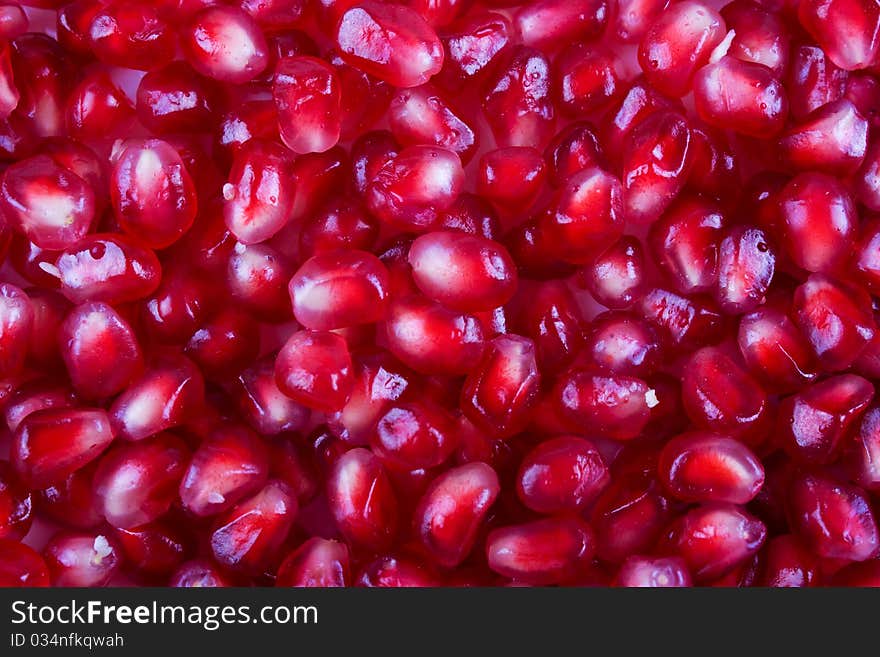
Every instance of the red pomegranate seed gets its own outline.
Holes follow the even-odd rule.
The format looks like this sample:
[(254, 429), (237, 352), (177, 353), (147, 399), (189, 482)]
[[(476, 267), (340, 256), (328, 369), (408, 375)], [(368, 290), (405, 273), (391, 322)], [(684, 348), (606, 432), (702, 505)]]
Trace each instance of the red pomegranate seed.
[(424, 402), (392, 403), (378, 420), (371, 441), (373, 452), (390, 467), (399, 469), (412, 470), (439, 466), (449, 458), (457, 446), (457, 437), (452, 417), (440, 406), (429, 401)]
[(639, 318), (624, 312), (609, 311), (594, 318), (591, 333), (587, 337), (585, 347), (580, 356), (580, 360), (606, 372), (639, 376), (649, 375), (656, 369), (660, 347), (655, 333), (651, 326)]
[(0, 587), (50, 587), (50, 579), (47, 565), (43, 558), (32, 548), (22, 543), (12, 540), (0, 538)]
[(342, 13), (335, 31), (335, 42), (343, 59), (349, 64), (397, 87), (409, 88), (423, 84), (440, 71), (444, 60), (443, 47), (436, 33), (415, 10), (403, 5), (393, 4), (386, 5), (372, 0), (367, 0)]
[(687, 587), (692, 586), (692, 580), (686, 564), (683, 559), (672, 557), (659, 557), (655, 558), (635, 556), (627, 559), (621, 566), (614, 580), (614, 586), (623, 587), (637, 587), (644, 588)]
[(867, 379), (851, 374), (845, 374), (826, 379), (810, 386), (797, 394), (782, 400), (779, 407), (777, 420), (778, 426), (777, 440), (794, 460), (807, 464), (823, 464), (834, 460), (850, 427), (855, 425), (873, 398), (875, 388)]
[(436, 563), (446, 567), (456, 566), (466, 559), (473, 547), (482, 524), (500, 492), (500, 486), (497, 474), (489, 465), (481, 462), (474, 462), (447, 470), (432, 482), (420, 500), (413, 516), (414, 528), (424, 547)]
[(880, 542), (877, 525), (868, 498), (859, 487), (840, 483), (824, 474), (814, 473), (804, 473), (794, 478), (788, 494), (788, 509), (792, 530), (814, 554), (827, 559), (844, 559), (854, 561), (864, 561), (876, 555)]
[(32, 511), (32, 497), (30, 492), (19, 479), (7, 461), (0, 461), (0, 541), (7, 540), (21, 540), (30, 530), (33, 518)]
[(307, 56), (283, 57), (276, 65), (273, 83), (273, 95), (277, 109), (281, 139), (292, 150), (297, 153), (323, 152), (333, 147), (339, 140), (341, 129), (340, 115), (341, 97), (340, 81), (332, 66), (317, 57)]
[(855, 482), (867, 490), (874, 492), (880, 489), (880, 409), (873, 405), (863, 415), (857, 431), (855, 431), (845, 448), (845, 460)]
[(623, 42), (628, 43), (635, 42), (641, 39), (648, 30), (659, 14), (664, 11), (668, 4), (668, 0), (619, 0), (616, 12), (612, 12), (613, 27), (615, 36)]
[(7, 378), (18, 375), (23, 368), (34, 324), (34, 308), (29, 298), (20, 288), (4, 282), (0, 287), (0, 377)]
[(289, 533), (297, 514), (298, 508), (296, 498), (287, 484), (271, 479), (264, 487), (251, 497), (238, 504), (219, 518), (210, 537), (210, 545), (213, 556), (221, 565), (249, 574), (261, 574), (271, 564)]
[(702, 3), (690, 0), (670, 4), (651, 25), (640, 42), (638, 56), (641, 68), (649, 83), (662, 93), (676, 97), (684, 95), (689, 88), (695, 72), (708, 62), (713, 49), (720, 44), (726, 32), (724, 20), (717, 12)]
[(684, 367), (682, 378), (682, 401), (689, 418), (698, 426), (709, 431), (732, 435), (751, 445), (762, 443), (768, 430), (769, 409), (767, 396), (756, 380), (746, 372), (720, 348), (706, 347), (694, 353)]
[(474, 425), (492, 435), (503, 437), (509, 436), (524, 428), (537, 401), (541, 380), (536, 361), (535, 345), (532, 340), (511, 334), (499, 336), (488, 344), (480, 361), (468, 376), (462, 387), (460, 406), (462, 411)]
[(356, 579), (355, 584), (362, 587), (389, 587), (393, 588), (408, 587), (427, 587), (440, 585), (439, 579), (417, 562), (409, 559), (388, 556), (381, 557), (366, 565)]
[(764, 232), (759, 228), (748, 226), (736, 226), (729, 230), (720, 243), (718, 261), (718, 276), (715, 297), (722, 312), (737, 315), (753, 310), (763, 303), (774, 276), (776, 257), (773, 248)]
[(813, 274), (795, 291), (794, 298), (795, 320), (808, 341), (823, 367), (830, 371), (839, 371), (848, 368), (858, 357), (875, 334), (875, 322), (869, 311), (870, 303), (867, 295), (862, 289), (845, 287), (820, 274)]
[(455, 152), (465, 164), (469, 161), (477, 146), (477, 136), (475, 131), (460, 112), (438, 91), (429, 84), (417, 87), (399, 90), (391, 100), (388, 110), (389, 125), (394, 136), (404, 146), (419, 145), (435, 145)]
[(251, 16), (240, 8), (228, 6), (209, 6), (194, 15), (181, 33), (181, 47), (189, 64), (200, 74), (224, 82), (239, 84), (253, 79), (262, 73), (268, 62), (268, 48), (263, 34)]
[(694, 301), (662, 288), (655, 288), (648, 291), (642, 299), (639, 309), (643, 317), (657, 328), (665, 340), (677, 347), (696, 347), (717, 336), (720, 330), (721, 317), (714, 309), (698, 301)]
[(592, 530), (583, 521), (572, 518), (548, 518), (524, 524), (505, 527), (493, 530), (485, 541), (488, 564), (492, 570), (515, 581), (537, 585), (557, 584), (576, 574), (578, 568), (589, 562), (595, 549), (595, 541)]
[[(685, 120), (680, 114), (672, 112), (656, 112), (635, 128), (623, 153), (623, 167), (622, 180), (624, 192), (624, 207), (627, 219), (637, 224), (646, 224), (654, 221), (664, 212), (684, 186), (693, 162), (691, 150), (691, 132)], [(680, 4), (692, 4), (687, 0)]]
[(44, 549), (43, 554), (51, 576), (52, 585), (59, 587), (94, 587), (106, 585), (119, 569), (121, 564), (121, 557), (118, 546), (112, 536), (101, 533), (59, 532), (52, 537)]
[(805, 549), (796, 538), (790, 535), (780, 535), (768, 541), (765, 551), (765, 562), (760, 582), (762, 586), (775, 587), (800, 587), (815, 586), (819, 580), (819, 571), (817, 558)]
[(5, 170), (0, 181), (0, 210), (13, 227), (41, 248), (59, 250), (72, 246), (85, 236), (95, 215), (95, 203), (94, 192), (88, 183), (72, 171), (61, 166), (44, 154), (15, 163)]
[(839, 68), (828, 57), (823, 49), (815, 45), (803, 44), (792, 48), (791, 62), (785, 86), (788, 92), (792, 116), (799, 120), (821, 107), (843, 97), (847, 81), (847, 72)]
[(275, 587), (345, 587), (351, 584), (350, 560), (349, 549), (344, 543), (313, 536), (288, 555), (279, 567), (275, 583)]
[(379, 459), (365, 448), (355, 448), (344, 453), (337, 459), (327, 477), (326, 492), (329, 506), (338, 528), (344, 537), (355, 545), (372, 550), (382, 551), (391, 545), (397, 532), (398, 518), (398, 504), (388, 476)]
[(175, 355), (160, 359), (150, 367), (115, 399), (110, 408), (110, 417), (116, 433), (125, 440), (138, 441), (187, 422), (200, 410), (204, 402), (204, 383), (202, 375), (194, 364), (184, 357)]
[(595, 39), (602, 33), (608, 21), (610, 11), (606, 0), (540, 0), (518, 10), (513, 19), (514, 25), (521, 39), (526, 45), (541, 49), (549, 48), (560, 43)]
[(453, 152), (443, 148), (428, 146), (409, 146), (383, 164), (366, 190), (366, 202), (371, 212), (387, 224), (405, 229), (423, 231), (435, 224), (441, 211), (449, 210), (464, 186), (464, 174), (459, 157)]
[(760, 520), (730, 504), (707, 504), (693, 509), (672, 524), (664, 538), (665, 545), (685, 560), (696, 582), (702, 583), (714, 580), (727, 574), (757, 553), (766, 540), (767, 528)]
[[(177, 40), (173, 31), (166, 21), (161, 18), (153, 5), (124, 0), (105, 5), (92, 16), (85, 39), (96, 56), (106, 64), (141, 70), (150, 70), (160, 68), (170, 62), (174, 56)], [(91, 13), (84, 12), (83, 18)]]
[(230, 582), (225, 575), (220, 572), (216, 565), (206, 560), (196, 560), (183, 563), (174, 573), (167, 586), (188, 588), (192, 587), (220, 587), (231, 586)]
[(138, 118), (143, 125), (155, 133), (159, 134), (185, 132), (207, 132), (214, 129), (219, 101), (219, 89), (207, 79), (199, 76), (186, 62), (175, 61), (162, 68), (149, 72), (141, 79), (136, 92), (136, 106)]
[(781, 76), (788, 68), (791, 32), (782, 17), (754, 0), (735, 0), (722, 8), (720, 12), (726, 23), (727, 28), (735, 33), (727, 53), (741, 60), (765, 65), (773, 71), (777, 76)]
[(591, 124), (584, 122), (576, 122), (559, 132), (545, 151), (545, 158), (548, 164), (551, 184), (555, 187), (560, 187), (573, 175), (592, 166), (601, 166), (605, 158), (602, 151), (602, 146), (594, 128)]
[(176, 496), (178, 484), (184, 472), (186, 462), (189, 455), (185, 444), (178, 438), (170, 434), (159, 434), (151, 439), (133, 444), (118, 445), (102, 457), (94, 478), (95, 491), (102, 514), (111, 526), (123, 529), (129, 529), (156, 520), (169, 509)]
[(784, 127), (788, 112), (788, 102), (784, 88), (770, 69), (762, 64), (749, 62), (725, 56), (718, 61), (705, 66), (696, 73), (694, 80), (694, 101), (697, 113), (704, 121), (716, 127), (730, 129), (741, 134), (756, 137), (768, 137), (778, 133)]
[[(298, 23), (306, 10), (306, 2), (302, 0), (242, 0), (240, 6), (255, 19), (260, 26), (266, 29), (277, 30), (286, 29)], [(213, 4), (213, 0), (193, 0), (197, 3)]]
[(326, 412), (340, 410), (349, 399), (354, 382), (351, 357), (344, 338), (332, 332), (307, 330), (294, 333), (278, 354), (275, 367), (276, 381), (280, 390), (296, 402), (309, 408)]
[(580, 43), (575, 43), (563, 50), (553, 62), (553, 70), (557, 103), (561, 111), (575, 117), (599, 111), (608, 106), (615, 98), (620, 90), (620, 81), (614, 57), (609, 52)]
[(291, 399), (279, 389), (275, 379), (275, 366), (274, 359), (264, 358), (251, 367), (242, 371), (236, 382), (236, 394), (239, 408), (243, 418), (254, 430), (263, 435), (275, 435), (283, 432), (301, 430), (307, 425), (310, 413), (308, 409)]
[(493, 67), (499, 55), (510, 42), (512, 29), (508, 18), (502, 14), (491, 12), (469, 12), (465, 16), (445, 27), (440, 34), (445, 54), (443, 67), (438, 76), (445, 86), (457, 88), (468, 82), (477, 78)]
[(51, 486), (39, 491), (39, 497), (35, 500), (38, 510), (52, 520), (66, 526), (82, 529), (94, 529), (104, 522), (93, 487), (94, 474), (99, 464), (99, 460), (94, 460)]
[(651, 409), (659, 403), (654, 390), (642, 379), (630, 376), (596, 373), (585, 370), (573, 370), (561, 377), (553, 394), (563, 419), (573, 432), (584, 426), (592, 426), (596, 435), (619, 440), (629, 440), (639, 435), (649, 420)]
[(23, 34), (28, 31), (29, 20), (27, 15), (20, 5), (12, 3), (6, 3), (0, 6), (0, 37), (11, 40)]
[(114, 536), (122, 554), (126, 570), (136, 570), (138, 579), (145, 579), (147, 584), (154, 583), (156, 577), (166, 577), (177, 569), (185, 559), (190, 549), (185, 536), (171, 525), (160, 521), (128, 529), (115, 529)]
[(499, 147), (525, 146), (542, 149), (553, 132), (555, 113), (551, 97), (550, 65), (546, 56), (537, 50), (520, 44), (512, 50), (503, 64), (487, 82), (486, 91), (483, 97), (483, 112)]
[(23, 384), (6, 399), (4, 412), (6, 423), (10, 431), (14, 432), (25, 418), (35, 412), (52, 408), (70, 408), (76, 405), (76, 397), (69, 388), (60, 384), (54, 384), (48, 380), (38, 379)]
[(784, 392), (799, 388), (814, 380), (818, 373), (818, 367), (809, 344), (788, 316), (784, 313), (772, 307), (764, 307), (742, 317), (738, 332), (738, 343), (745, 362), (752, 374), (779, 391)]
[(287, 258), (271, 247), (265, 244), (245, 245), (238, 242), (228, 260), (226, 280), (232, 297), (241, 302), (247, 310), (252, 312), (265, 321), (286, 321), (292, 318), (291, 303), (288, 291), (288, 285), (294, 272)]
[(337, 250), (314, 256), (304, 263), (290, 280), (289, 287), (294, 315), (299, 323), (308, 328), (316, 330), (331, 330), (375, 322), (384, 317), (387, 305), (389, 282), (388, 271), (382, 262), (375, 256), (367, 252), (354, 250)]
[(828, 54), (829, 58), (838, 66), (846, 70), (854, 70), (866, 68), (872, 64), (876, 58), (878, 50), (878, 33), (880, 33), (880, 9), (874, 3), (861, 0), (808, 0), (798, 4), (797, 16), (801, 25), (819, 44)]
[(779, 154), (785, 164), (795, 170), (826, 172), (835, 175), (844, 175), (852, 173), (859, 167), (866, 155), (868, 140), (868, 122), (849, 99), (842, 99), (823, 106), (808, 115), (799, 123), (786, 130), (779, 140)]
[(36, 412), (27, 417), (18, 427), (13, 438), (11, 453), (11, 462), (16, 473), (29, 487), (40, 488), (61, 482), (69, 475), (98, 457), (112, 442), (114, 435), (107, 413), (101, 409), (67, 408), (55, 408)]
[(106, 72), (99, 71), (83, 79), (72, 91), (66, 102), (66, 122), (69, 133), (78, 138), (88, 140), (98, 140), (123, 134), (129, 130), (135, 116), (134, 109), (122, 90), (118, 88)]
[(560, 436), (540, 443), (525, 455), (519, 467), (516, 480), (517, 492), (520, 499), (528, 508), (540, 513), (553, 514), (584, 510), (608, 485), (610, 478), (604, 460), (593, 444), (585, 439), (573, 436)]
[(267, 481), (269, 468), (268, 452), (262, 441), (251, 430), (238, 426), (229, 426), (216, 429), (202, 442), (192, 456), (186, 469), (179, 478), (179, 498), (184, 508), (197, 516), (210, 516), (226, 511), (246, 497), (258, 491)]
[(591, 264), (581, 270), (581, 277), (586, 287), (598, 302), (612, 309), (619, 309), (631, 307), (644, 289), (645, 269), (645, 260), (641, 243), (630, 237), (624, 237), (614, 243)]
[(665, 444), (659, 456), (658, 471), (660, 479), (673, 497), (686, 502), (728, 502), (736, 504), (746, 504), (757, 495), (764, 482), (764, 470), (758, 458), (740, 441), (720, 435), (701, 432), (691, 432), (674, 438)]

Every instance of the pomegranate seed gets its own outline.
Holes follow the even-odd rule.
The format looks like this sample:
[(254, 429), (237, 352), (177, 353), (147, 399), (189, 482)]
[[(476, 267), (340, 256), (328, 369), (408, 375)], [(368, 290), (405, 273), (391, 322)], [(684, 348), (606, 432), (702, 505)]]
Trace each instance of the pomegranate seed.
[[(306, 2), (302, 0), (243, 0), (239, 5), (254, 18), (261, 27), (274, 30), (285, 29), (297, 24), (306, 10)], [(204, 2), (208, 5), (212, 0), (196, 0), (196, 3)]]
[(438, 76), (445, 86), (456, 88), (490, 71), (496, 62), (498, 56), (510, 42), (512, 29), (508, 18), (502, 14), (491, 12), (470, 12), (466, 16), (445, 27), (440, 35), (445, 54), (443, 67)]
[(436, 467), (448, 459), (457, 446), (455, 432), (451, 416), (436, 404), (429, 402), (392, 403), (377, 421), (375, 432), (372, 437), (373, 452), (391, 467), (408, 470)]
[(212, 433), (199, 445), (182, 475), (178, 474), (180, 500), (185, 509), (198, 516), (211, 516), (228, 510), (246, 497), (258, 491), (267, 482), (269, 467), (268, 451), (262, 441), (248, 429), (238, 426), (229, 426), (218, 429)]
[(281, 140), (292, 150), (297, 153), (323, 152), (333, 147), (339, 140), (341, 130), (340, 115), (341, 92), (339, 79), (332, 66), (316, 57), (307, 56), (283, 57), (276, 65), (273, 84), (273, 94), (278, 114)]
[(465, 164), (469, 161), (477, 145), (477, 137), (474, 130), (457, 110), (436, 90), (429, 85), (425, 85), (414, 88), (399, 90), (391, 100), (388, 112), (389, 125), (394, 136), (404, 146), (419, 145), (435, 145), (455, 152)]
[(767, 395), (756, 381), (720, 348), (706, 347), (694, 353), (685, 366), (682, 377), (682, 401), (689, 418), (698, 426), (709, 431), (732, 435), (752, 445), (762, 442), (768, 429), (769, 412)]
[(846, 448), (846, 461), (856, 483), (869, 491), (877, 491), (880, 487), (880, 409), (873, 405), (863, 415), (857, 431), (855, 431)]
[(95, 491), (102, 514), (110, 525), (123, 529), (129, 529), (156, 520), (169, 509), (176, 495), (178, 484), (183, 474), (188, 454), (185, 444), (178, 438), (169, 434), (161, 434), (153, 438), (137, 443), (117, 446), (102, 457), (94, 478)]
[(14, 39), (28, 31), (29, 20), (27, 15), (20, 5), (12, 3), (0, 5), (0, 38), (9, 39)]
[(13, 227), (41, 248), (59, 250), (72, 246), (86, 235), (95, 214), (94, 192), (88, 183), (72, 171), (57, 164), (48, 156), (40, 155), (16, 163), (5, 170), (0, 181), (0, 210)]
[(681, 198), (650, 228), (649, 241), (655, 260), (661, 269), (667, 273), (677, 290), (685, 294), (708, 291), (714, 287), (718, 280), (718, 266), (720, 237), (724, 223), (724, 217), (716, 205), (698, 198)]
[(182, 424), (192, 417), (192, 413), (200, 409), (204, 401), (204, 382), (201, 374), (192, 362), (180, 355), (160, 359), (148, 369), (115, 399), (110, 409), (110, 417), (116, 433), (126, 440), (137, 441)]
[(276, 381), (280, 390), (299, 404), (316, 410), (333, 411), (341, 409), (349, 399), (354, 382), (351, 357), (344, 338), (332, 332), (307, 330), (293, 334), (278, 354), (275, 367)]
[(483, 353), (485, 336), (483, 327), (477, 316), (448, 310), (420, 296), (410, 296), (391, 303), (384, 329), (389, 350), (406, 365), (419, 372), (426, 374), (466, 374)]
[(31, 488), (41, 488), (58, 483), (72, 473), (95, 459), (106, 449), (113, 439), (114, 435), (107, 413), (99, 409), (82, 409), (53, 408), (30, 414), (18, 427), (13, 438), (11, 460), (15, 473)]
[(489, 465), (481, 462), (474, 462), (447, 470), (432, 482), (418, 503), (413, 519), (415, 531), (433, 560), (445, 567), (456, 566), (466, 559), (473, 548), (480, 527), (499, 494), (500, 486), (497, 474)]
[(874, 393), (874, 386), (864, 378), (849, 373), (826, 379), (809, 387), (798, 393), (781, 401), (778, 413), (778, 442), (797, 461), (807, 464), (823, 464), (832, 461), (841, 447), (841, 442), (851, 426), (855, 425), (872, 400)]
[(345, 62), (336, 50), (331, 50), (326, 56), (338, 76), (341, 95), (340, 114), (340, 135), (342, 139), (347, 140), (360, 135), (362, 131), (371, 128), (381, 119), (389, 107), (395, 88), (383, 80)]
[(227, 376), (236, 374), (249, 365), (257, 357), (259, 350), (259, 326), (253, 322), (251, 316), (240, 309), (226, 308), (196, 330), (187, 343), (185, 352), (201, 369), (206, 377), (213, 379), (223, 379)]
[[(159, 15), (154, 6), (124, 0), (105, 5), (93, 15), (88, 25), (85, 40), (98, 58), (109, 65), (121, 66), (138, 70), (150, 70), (160, 68), (170, 62), (173, 58), (176, 46), (176, 38), (170, 26)], [(84, 18), (92, 12), (84, 12)]]
[(311, 537), (285, 558), (278, 570), (275, 587), (342, 587), (349, 586), (351, 582), (349, 548), (343, 543), (318, 537)]
[(853, 70), (867, 68), (875, 61), (878, 49), (878, 33), (880, 33), (880, 9), (874, 3), (861, 0), (808, 0), (798, 4), (797, 16), (801, 25), (819, 44), (828, 54), (829, 59), (842, 69)]
[(397, 501), (389, 479), (379, 459), (365, 448), (355, 448), (344, 453), (337, 459), (327, 477), (327, 496), (330, 509), (340, 532), (354, 544), (372, 550), (384, 550), (391, 544), (397, 531), (398, 513)]
[(606, 0), (540, 0), (518, 10), (513, 20), (516, 29), (523, 42), (528, 46), (543, 49), (562, 43), (577, 40), (590, 40), (598, 37), (606, 26), (610, 12)]
[(112, 537), (97, 533), (83, 533), (59, 532), (51, 538), (43, 552), (51, 577), (52, 585), (64, 587), (93, 587), (106, 585), (120, 567), (121, 557), (118, 547)]
[(0, 461), (0, 541), (9, 540), (20, 540), (29, 532), (32, 522), (32, 499), (30, 491), (24, 487), (7, 461)]
[(181, 34), (181, 47), (189, 64), (200, 74), (220, 81), (238, 84), (252, 80), (263, 72), (268, 62), (268, 48), (265, 38), (254, 20), (248, 13), (236, 7), (218, 5), (206, 7), (194, 15)]
[(747, 226), (737, 226), (728, 231), (720, 243), (718, 261), (718, 276), (715, 297), (722, 312), (737, 315), (752, 311), (764, 302), (766, 294), (774, 276), (776, 256), (763, 230)]
[(750, 314), (743, 316), (738, 329), (738, 343), (745, 362), (752, 374), (781, 391), (788, 391), (799, 388), (814, 380), (817, 375), (817, 364), (809, 344), (788, 316), (784, 313), (771, 307), (763, 307)]
[[(644, 224), (652, 222), (667, 209), (684, 185), (693, 162), (691, 152), (691, 135), (689, 127), (683, 117), (673, 112), (656, 112), (635, 128), (628, 146), (624, 150), (622, 179), (624, 194), (624, 206), (627, 219), (635, 223)], [(689, 0), (680, 4), (692, 4)]]
[(592, 323), (592, 331), (586, 340), (585, 347), (579, 358), (600, 370), (616, 374), (625, 374), (639, 376), (649, 375), (655, 370), (659, 348), (659, 344), (652, 327), (642, 320), (627, 313), (608, 312), (595, 317)]
[(827, 56), (825, 50), (815, 45), (803, 44), (792, 48), (791, 63), (785, 85), (788, 92), (792, 116), (799, 121), (815, 110), (843, 97), (847, 81), (847, 72), (839, 68)]
[(74, 88), (66, 102), (66, 122), (68, 131), (75, 137), (87, 140), (98, 140), (123, 134), (128, 130), (135, 116), (134, 109), (122, 90), (117, 87), (106, 72), (100, 71), (85, 78)]
[(774, 76), (772, 71), (762, 64), (747, 62), (726, 55), (717, 62), (709, 64), (698, 71), (694, 79), (694, 102), (698, 115), (709, 124), (721, 128), (726, 128), (745, 135), (757, 137), (768, 137), (780, 132), (784, 126), (788, 111), (788, 103), (784, 88)]
[(854, 172), (863, 161), (867, 148), (868, 123), (849, 99), (842, 99), (823, 106), (806, 116), (797, 124), (789, 128), (779, 139), (780, 156), (785, 164), (794, 170), (826, 172), (830, 174), (845, 175)]
[(338, 329), (381, 320), (385, 315), (387, 304), (389, 281), (387, 269), (381, 261), (370, 253), (354, 250), (338, 250), (317, 255), (305, 262), (290, 280), (289, 287), (294, 315), (299, 323), (308, 328), (318, 330)]
[(25, 418), (35, 412), (53, 408), (70, 408), (76, 405), (76, 397), (67, 387), (59, 384), (54, 384), (47, 380), (38, 379), (23, 384), (9, 396), (5, 402), (4, 412), (6, 423), (10, 431), (14, 432)]
[(213, 563), (205, 560), (195, 560), (183, 563), (173, 574), (168, 584), (171, 587), (196, 587), (200, 588), (207, 587), (223, 587), (232, 585)]
[(644, 254), (640, 242), (630, 237), (623, 237), (614, 243), (591, 264), (581, 271), (581, 275), (586, 287), (599, 303), (614, 309), (628, 308), (633, 304), (643, 290), (645, 274)]
[(614, 580), (614, 585), (620, 587), (638, 587), (642, 588), (667, 587), (690, 587), (692, 583), (691, 577), (684, 560), (675, 557), (669, 558), (661, 557), (655, 558), (634, 556), (627, 559), (621, 566)]
[(620, 83), (613, 56), (608, 52), (579, 43), (575, 43), (563, 50), (553, 63), (557, 102), (562, 111), (574, 117), (599, 111), (609, 105), (618, 94)]
[(548, 518), (524, 524), (495, 529), (489, 535), (486, 542), (487, 563), (493, 571), (519, 582), (538, 585), (545, 585), (563, 582), (574, 574), (579, 566), (589, 562), (595, 549), (595, 542), (592, 531), (584, 522), (573, 518)]
[(463, 413), (478, 427), (490, 434), (503, 437), (514, 434), (526, 425), (537, 399), (540, 385), (540, 376), (536, 362), (535, 346), (532, 340), (514, 335), (501, 335), (487, 345), (481, 360), (463, 383), (460, 405)]
[(664, 540), (665, 544), (684, 559), (696, 582), (711, 581), (725, 575), (756, 554), (765, 541), (767, 533), (765, 525), (758, 519), (730, 504), (707, 504), (693, 509), (684, 515), (669, 528)]
[(687, 502), (727, 502), (744, 505), (756, 496), (764, 482), (764, 470), (758, 458), (742, 443), (737, 440), (719, 435), (700, 432), (691, 432), (677, 437), (666, 443), (661, 451), (658, 464), (659, 477), (674, 498)]
[(724, 19), (715, 11), (702, 3), (691, 0), (686, 0), (669, 5), (650, 26), (640, 42), (638, 56), (640, 66), (649, 83), (662, 93), (676, 97), (684, 95), (689, 88), (695, 72), (702, 66), (708, 63), (712, 51), (723, 39), (726, 31)]
[(797, 587), (816, 586), (819, 576), (817, 559), (800, 545), (796, 538), (790, 535), (781, 535), (768, 541), (765, 552), (765, 562), (761, 582), (761, 586), (776, 587)]
[(425, 568), (412, 560), (388, 556), (390, 557), (381, 557), (366, 565), (356, 580), (356, 585), (363, 587), (389, 587), (393, 588), (408, 587), (424, 587), (437, 586), (439, 583), (437, 578)]
[(232, 569), (250, 574), (261, 574), (271, 564), (290, 531), (298, 511), (297, 501), (290, 488), (280, 481), (270, 480), (264, 487), (251, 497), (238, 504), (219, 518), (210, 537), (210, 545), (213, 556), (222, 565)]
[(308, 423), (310, 413), (308, 409), (291, 399), (279, 389), (275, 379), (275, 366), (274, 359), (267, 358), (259, 361), (251, 367), (242, 371), (236, 382), (238, 403), (243, 418), (254, 430), (263, 435), (275, 435), (283, 432), (303, 429)]
[(592, 166), (600, 166), (604, 160), (601, 144), (594, 128), (589, 123), (579, 122), (572, 124), (558, 133), (546, 150), (545, 155), (548, 164), (551, 184), (555, 187), (560, 187), (573, 175)]
[(383, 222), (409, 230), (426, 230), (437, 222), (439, 213), (449, 209), (463, 188), (464, 174), (459, 157), (453, 152), (443, 148), (427, 146), (409, 146), (383, 164), (366, 190), (366, 200), (369, 210)]
[(403, 5), (379, 3), (373, 0), (366, 0), (344, 12), (338, 22), (335, 33), (335, 42), (343, 59), (348, 63), (396, 87), (409, 88), (423, 84), (440, 71), (444, 60), (443, 47), (436, 33), (415, 10)]
[(40, 491), (35, 501), (39, 511), (58, 523), (78, 529), (94, 529), (104, 522), (93, 487), (94, 474), (101, 460), (94, 460), (51, 486)]
[(292, 318), (291, 303), (287, 286), (294, 272), (287, 258), (271, 247), (265, 244), (247, 245), (238, 243), (228, 259), (227, 282), (231, 295), (238, 300), (249, 310), (265, 321), (286, 321)]
[(50, 587), (50, 579), (47, 565), (43, 558), (34, 550), (25, 544), (12, 540), (0, 538), (0, 587)]
[(18, 375), (23, 368), (34, 323), (34, 308), (29, 298), (20, 288), (4, 282), (0, 287), (0, 377), (6, 378)]
[(483, 112), (499, 147), (524, 146), (542, 149), (552, 134), (555, 116), (554, 108), (550, 95), (550, 64), (545, 55), (538, 50), (521, 45), (512, 50), (504, 63), (487, 82), (486, 91), (483, 97)]
[(207, 132), (213, 130), (216, 123), (215, 114), (219, 100), (219, 91), (208, 79), (201, 77), (185, 62), (175, 61), (162, 68), (149, 72), (141, 79), (136, 92), (136, 108), (139, 121), (152, 132), (160, 134), (182, 132)]
[(592, 443), (585, 439), (573, 436), (560, 436), (540, 443), (523, 458), (517, 474), (517, 493), (521, 501), (529, 508), (540, 513), (552, 514), (584, 510), (608, 485), (610, 480), (604, 460)]
[(789, 56), (790, 32), (781, 16), (769, 10), (754, 0), (735, 0), (722, 8), (720, 12), (726, 23), (726, 27), (735, 33), (727, 53), (743, 61), (761, 64), (771, 69), (777, 77), (781, 75), (787, 70)]
[(788, 496), (788, 507), (792, 530), (814, 554), (827, 559), (844, 559), (854, 561), (864, 561), (873, 557), (877, 552), (880, 541), (877, 525), (868, 499), (863, 491), (858, 487), (840, 483), (825, 475), (817, 473), (803, 473), (794, 478)]
[(644, 380), (636, 377), (595, 373), (585, 370), (573, 370), (561, 377), (554, 393), (560, 414), (573, 432), (586, 425), (591, 426), (597, 435), (618, 440), (629, 440), (639, 435), (649, 420), (651, 408), (658, 403), (655, 392)]
[(858, 357), (875, 334), (875, 323), (867, 309), (870, 305), (867, 294), (860, 289), (845, 288), (821, 274), (813, 274), (795, 291), (794, 300), (795, 320), (808, 341), (823, 367), (830, 371), (839, 371), (848, 368)]
[(173, 527), (160, 521), (129, 529), (116, 529), (113, 535), (120, 548), (127, 570), (137, 569), (137, 577), (151, 583), (157, 577), (167, 577), (184, 561), (189, 551), (189, 545), (185, 537)]

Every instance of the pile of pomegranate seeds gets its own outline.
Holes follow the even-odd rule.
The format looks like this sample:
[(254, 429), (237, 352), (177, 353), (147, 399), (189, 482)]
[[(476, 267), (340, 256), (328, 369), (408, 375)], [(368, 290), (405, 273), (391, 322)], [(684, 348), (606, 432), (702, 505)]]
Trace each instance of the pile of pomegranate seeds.
[(0, 403), (7, 428), (0, 439), (0, 585), (348, 586), (599, 585), (628, 586), (859, 586), (880, 584), (880, 402), (874, 399), (880, 364), (880, 4), (872, 0), (734, 0), (723, 6), (692, 0), (396, 0), (32, 0), (0, 5)]

